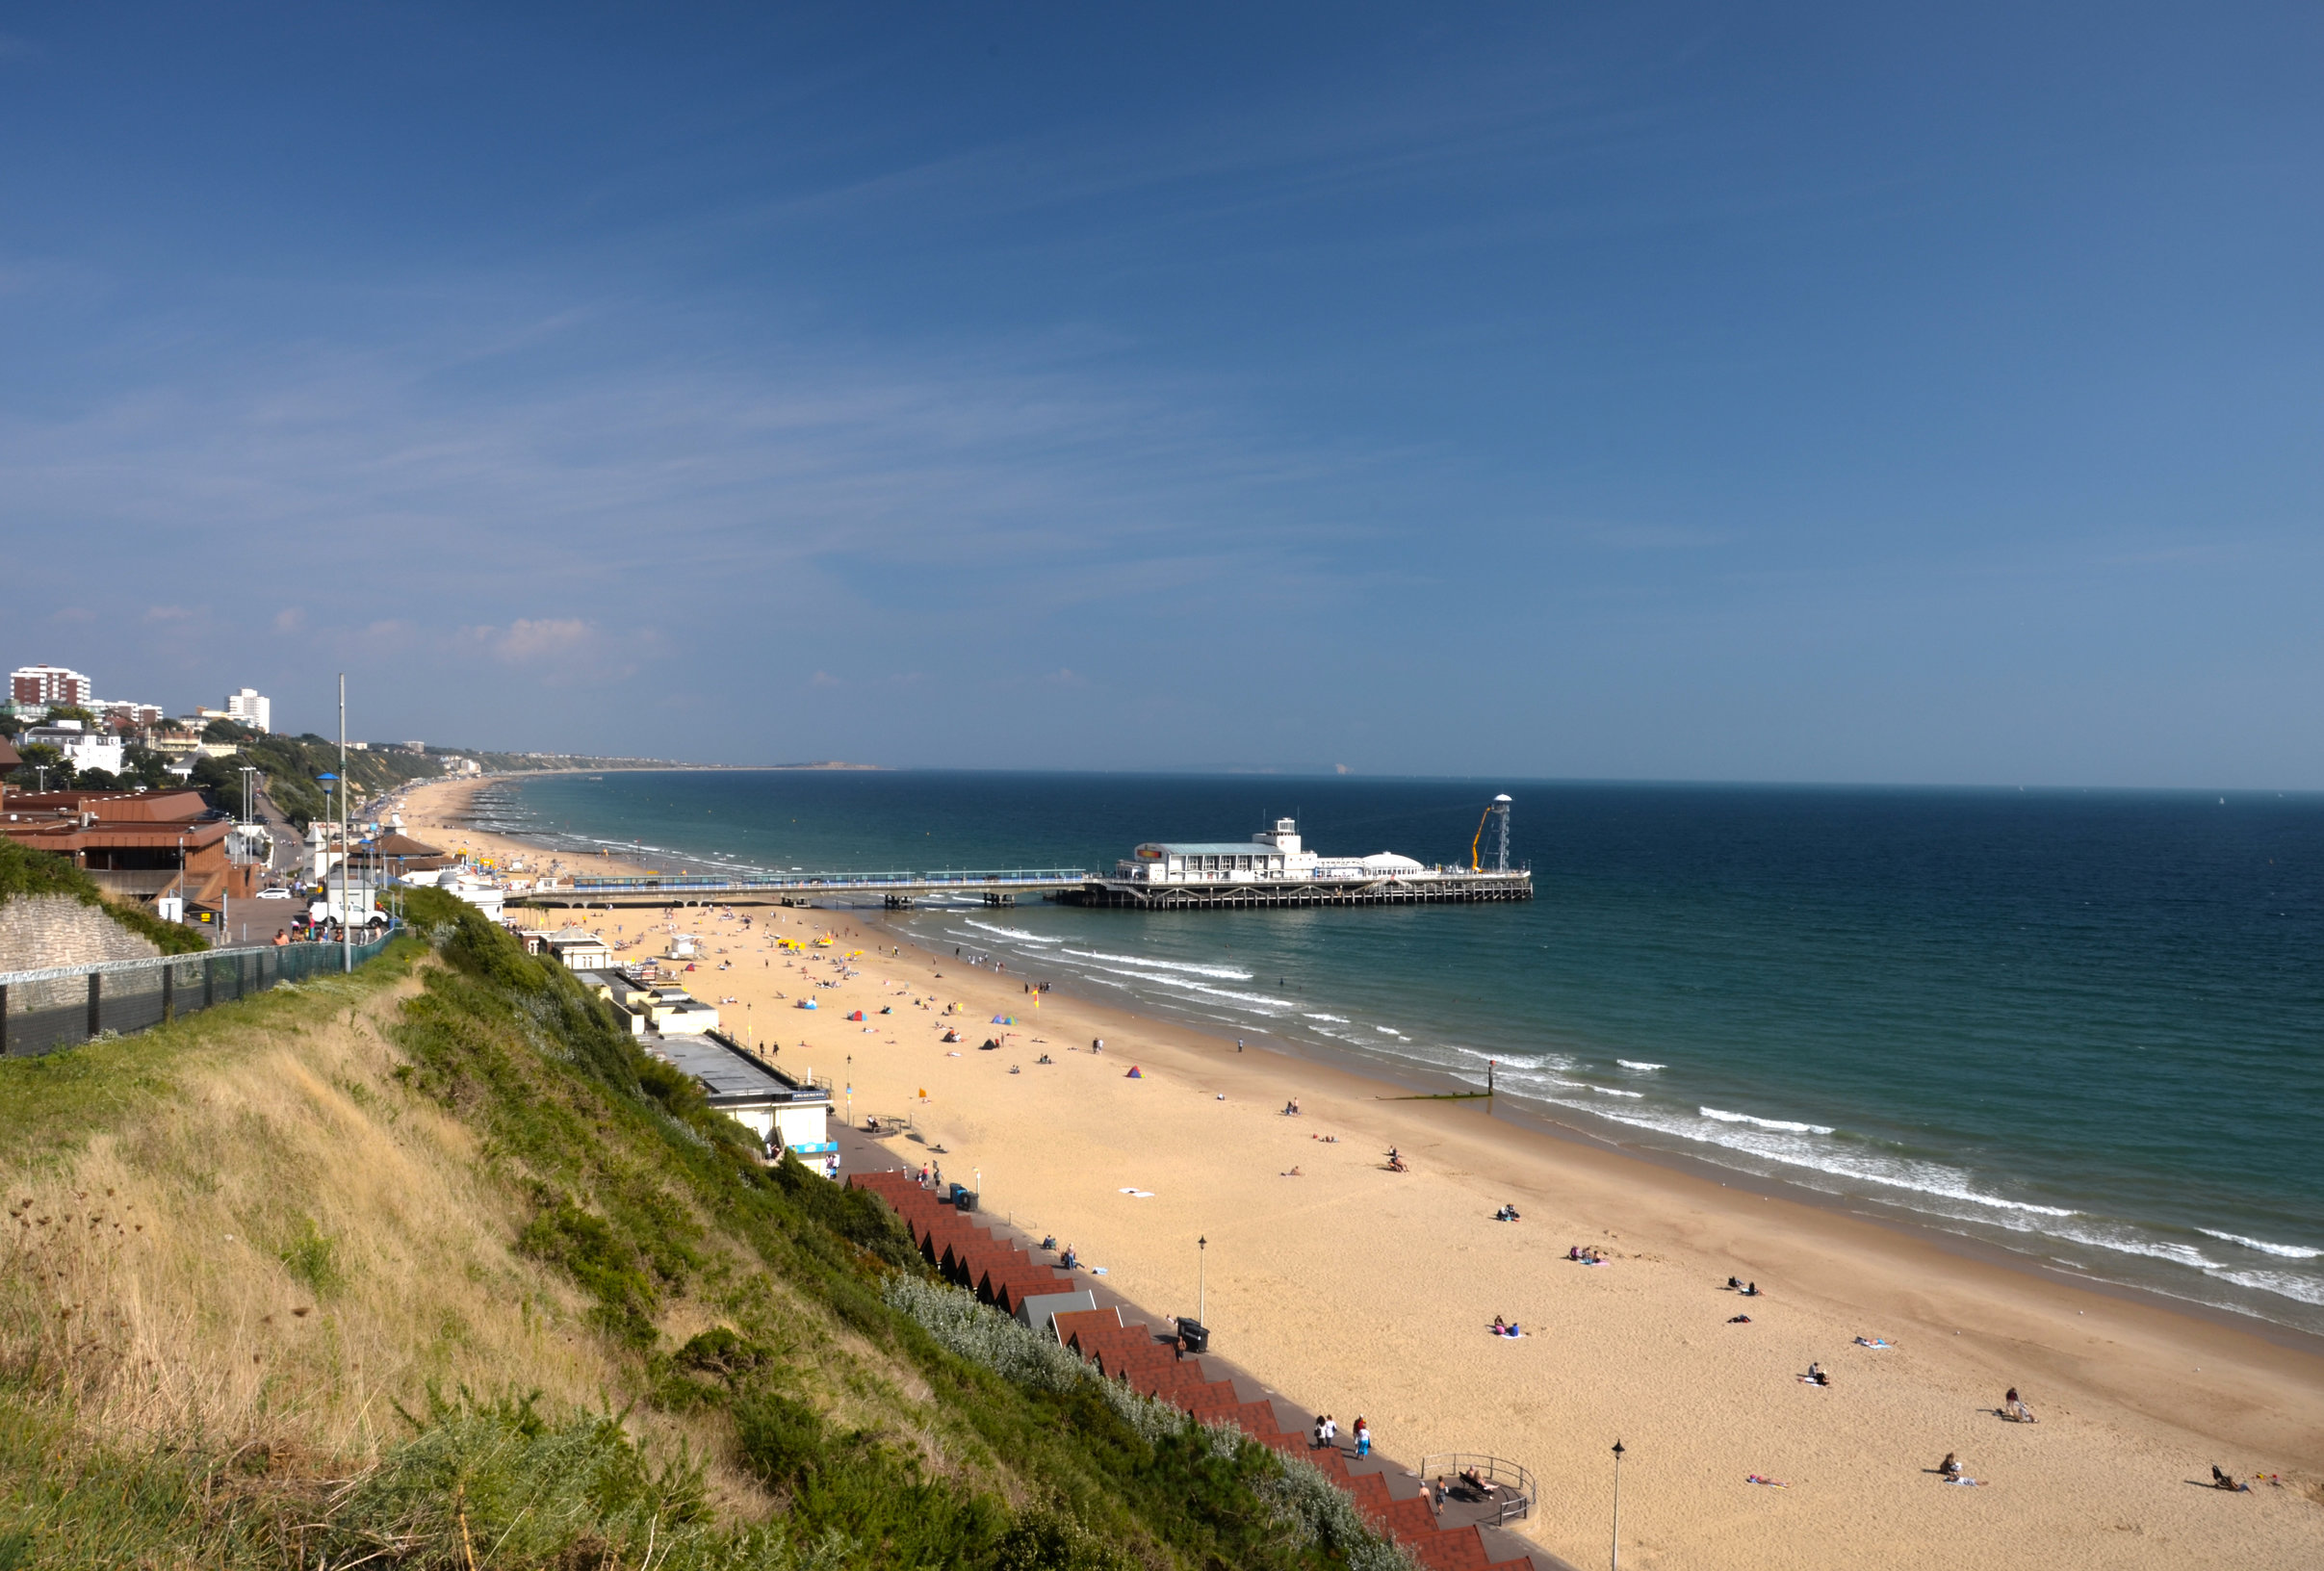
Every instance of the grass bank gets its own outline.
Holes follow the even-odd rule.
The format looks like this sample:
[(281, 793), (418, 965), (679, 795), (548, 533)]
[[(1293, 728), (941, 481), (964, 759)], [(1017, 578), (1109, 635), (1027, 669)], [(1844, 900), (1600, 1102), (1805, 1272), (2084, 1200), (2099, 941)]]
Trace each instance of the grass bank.
[(685, 1078), (641, 1054), (604, 1008), (465, 907), (438, 897), (414, 902), (423, 930), (355, 975), (281, 990), (148, 1034), (0, 1068), (0, 1177), (7, 1206), (0, 1270), (0, 1565), (104, 1564), (705, 1567), (1385, 1565), (1397, 1558), (1265, 1449), (1150, 1410), (1025, 1352), (970, 1305), (944, 1303), (886, 1208), (787, 1164), (771, 1170)]

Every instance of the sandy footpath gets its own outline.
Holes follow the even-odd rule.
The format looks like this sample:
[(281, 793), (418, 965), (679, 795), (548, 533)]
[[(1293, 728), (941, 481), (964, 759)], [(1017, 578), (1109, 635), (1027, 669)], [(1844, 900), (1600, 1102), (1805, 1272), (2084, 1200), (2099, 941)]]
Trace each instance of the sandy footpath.
[[(852, 1115), (908, 1114), (917, 1135), (890, 1142), (901, 1164), (939, 1159), (949, 1181), (980, 1175), (986, 1209), (1072, 1245), (1120, 1290), (1162, 1314), (1196, 1311), (1198, 1237), (1204, 1237), (1205, 1311), (1220, 1350), (1307, 1405), (1370, 1419), (1382, 1450), (1408, 1462), (1438, 1450), (1485, 1451), (1522, 1461), (1542, 1482), (1536, 1539), (1581, 1565), (1607, 1553), (1612, 1442), (1624, 1441), (1623, 1562), (1665, 1567), (2324, 1566), (2324, 1359), (2215, 1323), (1958, 1255), (1920, 1237), (1833, 1210), (1769, 1198), (1487, 1117), (1476, 1103), (1389, 1101), (1397, 1088), (1052, 993), (1036, 1005), (1020, 979), (906, 947), (868, 912), (752, 909), (727, 917), (704, 911), (592, 913), (591, 926), (642, 942), (625, 960), (659, 952), (670, 930), (697, 933), (711, 952), (684, 981), (738, 1032), (852, 1088)], [(2286, 1484), (2231, 1496), (2203, 1486), (2214, 1461), (2235, 1475), (2283, 1473)], [(2015, 1384), (2041, 1422), (2003, 1424), (1994, 1411)], [(1932, 1470), (1953, 1451), (1981, 1487), (1945, 1486)], [(840, 941), (801, 960), (770, 945), (826, 932)], [(1588, 1268), (1564, 1258), (1573, 1244), (1604, 1247), (1612, 1263)], [(859, 976), (832, 988), (834, 958), (853, 949)], [(1496, 1313), (1525, 1327), (1521, 1341), (1486, 1334)], [(1722, 1290), (1730, 1274), (1760, 1283), (1757, 1300)], [(1828, 1389), (1799, 1381), (1812, 1359), (1834, 1375)], [(1384, 1171), (1394, 1144), (1415, 1171)], [(1507, 1200), (1524, 1220), (1492, 1221)]]

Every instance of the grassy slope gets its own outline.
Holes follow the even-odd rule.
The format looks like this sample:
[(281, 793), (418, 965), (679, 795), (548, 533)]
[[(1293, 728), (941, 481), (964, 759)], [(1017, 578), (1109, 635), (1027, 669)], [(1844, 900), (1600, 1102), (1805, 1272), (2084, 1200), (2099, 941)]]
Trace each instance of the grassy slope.
[(1315, 1566), (1341, 1558), (1285, 1528), (1273, 1455), (1193, 1429), (1143, 1429), (1087, 1387), (1041, 1392), (955, 1354), (884, 1299), (882, 1286), (920, 1265), (886, 1209), (788, 1165), (768, 1171), (685, 1080), (640, 1055), (600, 1006), (461, 906), (422, 906), (440, 952), (407, 940), (363, 972), (217, 1010), (142, 1037), (0, 1069), (0, 1172), (8, 1212), (0, 1270), (0, 1571), (39, 1543), (40, 1563), (351, 1564), (572, 1566), (654, 1565)]

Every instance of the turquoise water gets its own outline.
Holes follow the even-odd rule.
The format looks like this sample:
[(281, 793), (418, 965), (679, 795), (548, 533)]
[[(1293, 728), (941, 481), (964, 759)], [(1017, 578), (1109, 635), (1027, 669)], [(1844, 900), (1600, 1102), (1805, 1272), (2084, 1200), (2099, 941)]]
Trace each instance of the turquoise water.
[(1483, 1083), (1489, 1059), (1501, 1089), (1570, 1126), (1844, 1196), (1854, 1205), (1974, 1236), (2067, 1269), (2324, 1332), (2324, 798), (2311, 796), (1698, 787), (1552, 784), (923, 773), (833, 774), (764, 772), (552, 777), (493, 791), (497, 827), (577, 845), (610, 842), (666, 866), (865, 870), (1111, 864), (1141, 839), (1243, 838), (1279, 813), (1298, 813), (1311, 847), (1463, 862), (1484, 803), (1504, 788), (1516, 797), (1513, 852), (1535, 867), (1538, 898), (1522, 906), (1144, 914), (1046, 906), (920, 911), (901, 919), (924, 942), (980, 950), (1063, 989), (1188, 1019), (1221, 1033), (1438, 1083)]

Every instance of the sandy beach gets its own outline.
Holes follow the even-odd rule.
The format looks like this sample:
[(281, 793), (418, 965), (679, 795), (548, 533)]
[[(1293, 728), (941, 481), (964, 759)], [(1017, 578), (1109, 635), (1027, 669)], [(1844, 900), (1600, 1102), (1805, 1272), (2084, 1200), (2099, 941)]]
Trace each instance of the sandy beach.
[[(1119, 1290), (1159, 1313), (1195, 1313), (1199, 1236), (1214, 1346), (1304, 1404), (1370, 1420), (1382, 1451), (1410, 1462), (1433, 1451), (1489, 1451), (1534, 1469), (1543, 1497), (1531, 1535), (1579, 1565), (1607, 1556), (1614, 1440), (1623, 1440), (1622, 1558), (1640, 1567), (1946, 1567), (1992, 1558), (2058, 1567), (2304, 1566), (2324, 1563), (2324, 1355), (2240, 1327), (2052, 1279), (1842, 1211), (1734, 1186), (1488, 1116), (1480, 1102), (1392, 1100), (1403, 1089), (1060, 994), (1028, 994), (1025, 978), (913, 948), (867, 911), (693, 909), (590, 913), (588, 925), (656, 955), (671, 931), (697, 934), (710, 953), (684, 981), (739, 1034), (843, 1085), (856, 1126), (871, 1114), (909, 1116), (915, 1133), (887, 1143), (902, 1166), (941, 1160), (947, 1180), (980, 1181), (987, 1210), (1072, 1246)], [(2212, 1464), (2261, 1481), (2247, 1495), (2208, 1488)], [(514, 841), (438, 829), (470, 848), (540, 854)], [(2014, 1385), (2040, 1422), (2008, 1424), (1996, 1411)], [(455, 786), (426, 788), (434, 824), (456, 817)], [(1978, 1487), (1947, 1486), (1934, 1469), (1950, 1451)], [(772, 943), (827, 934), (836, 944), (799, 957)], [(1517, 1341), (1487, 1333), (1496, 1314), (1524, 1327)], [(1575, 1245), (1608, 1252), (1598, 1267), (1566, 1258)], [(1722, 1288), (1732, 1275), (1762, 1288), (1748, 1300)], [(1800, 1381), (1812, 1361), (1831, 1373), (1828, 1387)], [(1385, 1170), (1394, 1146), (1413, 1171)], [(832, 962), (858, 950), (851, 979)]]
[[(1637, 1566), (1955, 1566), (1985, 1558), (2056, 1566), (2304, 1566), (2324, 1562), (2324, 1358), (2236, 1328), (1960, 1255), (1905, 1232), (1818, 1206), (1760, 1195), (1490, 1119), (1473, 1102), (1381, 1101), (1399, 1089), (1051, 993), (1036, 1004), (1021, 979), (904, 946), (868, 912), (619, 912), (598, 926), (656, 952), (670, 930), (698, 934), (711, 953), (685, 980), (736, 1030), (848, 1087), (855, 1123), (873, 1113), (910, 1116), (917, 1135), (889, 1143), (902, 1164), (941, 1159), (948, 1180), (981, 1180), (987, 1210), (1072, 1245), (1118, 1289), (1161, 1313), (1195, 1312), (1197, 1236), (1206, 1237), (1206, 1311), (1220, 1349), (1305, 1404), (1370, 1418), (1382, 1450), (1413, 1462), (1430, 1451), (1485, 1451), (1523, 1461), (1542, 1481), (1536, 1539), (1579, 1564), (1606, 1556), (1614, 1439), (1624, 1441), (1623, 1558)], [(2206, 1488), (2214, 1462), (2235, 1475), (2283, 1474), (2244, 1495)], [(2015, 1385), (2040, 1422), (2005, 1424), (1995, 1411)], [(838, 941), (801, 961), (770, 944), (825, 933)], [(1933, 1470), (1950, 1451), (1980, 1487), (1947, 1486)], [(833, 958), (858, 949), (857, 977), (831, 988)], [(1574, 1245), (1604, 1248), (1608, 1265), (1569, 1262)], [(1525, 1328), (1514, 1342), (1487, 1334), (1496, 1314)], [(1729, 1275), (1759, 1283), (1756, 1300), (1722, 1290)], [(1799, 1381), (1812, 1361), (1832, 1373), (1828, 1388)], [(1384, 1170), (1393, 1145), (1414, 1171)], [(1509, 1201), (1523, 1221), (1491, 1220)]]
[(451, 855), (465, 852), (504, 865), (520, 862), (533, 874), (553, 870), (566, 874), (579, 870), (601, 876), (630, 876), (649, 872), (648, 867), (611, 857), (580, 857), (549, 850), (523, 840), (472, 829), (466, 822), (472, 797), (496, 777), (480, 777), (421, 784), (407, 788), (398, 799), (405, 833)]

